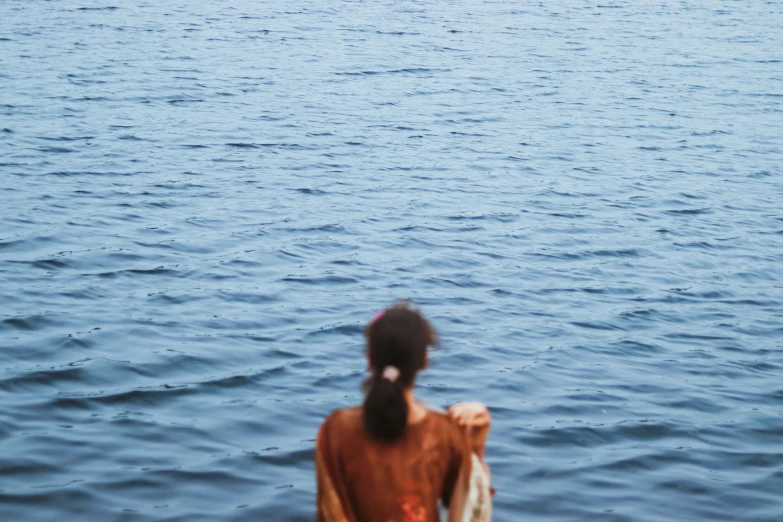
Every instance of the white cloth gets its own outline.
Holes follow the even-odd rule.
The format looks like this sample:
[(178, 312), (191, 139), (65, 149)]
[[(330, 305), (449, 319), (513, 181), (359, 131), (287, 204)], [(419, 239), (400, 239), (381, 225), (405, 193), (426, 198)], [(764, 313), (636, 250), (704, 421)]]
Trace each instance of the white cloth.
[(490, 478), (486, 468), (480, 458), (474, 453), (472, 457), (471, 476), (470, 481), (469, 492), (463, 515), (462, 522), (491, 522), (492, 514), (492, 499), (490, 485)]

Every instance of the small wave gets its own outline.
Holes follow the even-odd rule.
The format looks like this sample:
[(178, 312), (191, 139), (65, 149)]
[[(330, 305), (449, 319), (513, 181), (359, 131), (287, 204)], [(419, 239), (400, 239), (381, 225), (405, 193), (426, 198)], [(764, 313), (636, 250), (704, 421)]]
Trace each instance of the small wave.
[(587, 329), (600, 330), (625, 330), (618, 325), (614, 325), (609, 323), (603, 322), (599, 322), (595, 321), (593, 322), (578, 321), (570, 323), (576, 326)]
[(179, 277), (183, 275), (179, 270), (161, 267), (150, 269), (131, 269), (103, 272), (89, 275), (96, 275), (102, 278), (113, 278), (123, 276), (148, 276), (167, 275)]
[(243, 148), (256, 149), (260, 148), (260, 146), (255, 144), (250, 143), (236, 142), (229, 142), (231, 143), (226, 143), (227, 146), (238, 148)]
[(33, 331), (45, 329), (50, 327), (61, 324), (56, 314), (33, 314), (33, 315), (10, 317), (0, 321), (0, 330), (12, 330)]
[(293, 276), (283, 277), (282, 282), (299, 283), (309, 285), (333, 285), (354, 284), (359, 282), (358, 280), (352, 277), (335, 276), (313, 277)]
[(385, 70), (375, 71), (371, 70), (367, 70), (355, 72), (339, 72), (333, 74), (343, 76), (369, 76), (387, 74), (422, 74), (440, 72), (450, 72), (452, 69), (413, 68), (402, 68), (404, 69)]
[(340, 335), (350, 337), (355, 337), (362, 334), (363, 326), (359, 324), (341, 324), (339, 325), (324, 327), (312, 331), (307, 334), (307, 337), (316, 337), (336, 335)]
[(57, 137), (40, 137), (40, 139), (48, 141), (66, 142), (81, 141), (95, 139), (95, 136), (80, 136), (76, 137), (62, 136)]
[(311, 188), (299, 188), (295, 189), (290, 189), (303, 194), (312, 195), (323, 195), (330, 194), (327, 192), (319, 189)]
[(678, 215), (700, 215), (712, 213), (712, 209), (706, 208), (699, 209), (678, 209), (666, 210), (665, 212), (669, 214)]
[(41, 152), (50, 153), (56, 153), (60, 154), (77, 152), (77, 150), (75, 149), (64, 147), (48, 146), (43, 147), (39, 147), (37, 150)]
[(127, 407), (135, 408), (149, 405), (158, 404), (196, 393), (195, 388), (185, 385), (162, 385), (155, 387), (136, 389), (128, 391), (72, 393), (59, 393), (48, 401), (51, 407), (59, 409), (73, 409), (89, 411), (100, 406)]

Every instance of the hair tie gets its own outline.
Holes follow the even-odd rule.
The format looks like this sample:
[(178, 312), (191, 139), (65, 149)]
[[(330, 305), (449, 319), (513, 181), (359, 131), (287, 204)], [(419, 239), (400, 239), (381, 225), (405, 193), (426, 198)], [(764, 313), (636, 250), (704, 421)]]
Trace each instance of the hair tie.
[(381, 311), (377, 313), (376, 314), (370, 322), (370, 324), (372, 324), (376, 322), (378, 320), (384, 315), (385, 311)]
[(388, 366), (384, 368), (382, 373), (382, 377), (388, 380), (393, 383), (399, 378), (400, 372), (396, 367), (392, 366)]

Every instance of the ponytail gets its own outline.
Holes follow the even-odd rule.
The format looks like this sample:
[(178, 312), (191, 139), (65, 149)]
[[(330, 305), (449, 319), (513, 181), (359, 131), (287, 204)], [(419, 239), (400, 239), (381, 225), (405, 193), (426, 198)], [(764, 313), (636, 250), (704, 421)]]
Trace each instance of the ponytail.
[(371, 374), (364, 384), (365, 400), (363, 406), (363, 424), (368, 435), (379, 442), (392, 443), (400, 439), (405, 435), (408, 421), (408, 406), (405, 396), (405, 391), (413, 386), (417, 372), (426, 366), (428, 346), (437, 345), (437, 334), (427, 320), (416, 310), (411, 308), (408, 302), (397, 302), (376, 316), (365, 329), (365, 335), (367, 342), (367, 356)]
[(382, 442), (391, 443), (403, 437), (406, 431), (408, 414), (408, 406), (404, 396), (403, 387), (397, 379), (388, 378), (389, 369), (399, 374), (395, 367), (387, 367), (383, 374), (374, 373), (365, 383), (366, 396), (363, 407), (363, 420), (364, 426), (371, 438)]

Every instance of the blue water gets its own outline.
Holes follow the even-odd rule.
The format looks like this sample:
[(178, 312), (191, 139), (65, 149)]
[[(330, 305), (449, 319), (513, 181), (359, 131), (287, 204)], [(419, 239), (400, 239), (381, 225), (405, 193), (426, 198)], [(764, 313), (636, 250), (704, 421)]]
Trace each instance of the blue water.
[(359, 403), (364, 369), (361, 327), (394, 298), (411, 297), (439, 329), (444, 345), (420, 379), (420, 397), (437, 406), (472, 398), (488, 403), (495, 418), (487, 456), (494, 472), (496, 521), (783, 521), (783, 2), (755, 0), (480, 1), (476, 0), (254, 1), (2, 0), (0, 15), (0, 521), (309, 521), (314, 519), (313, 438), (321, 420), (331, 409)]

